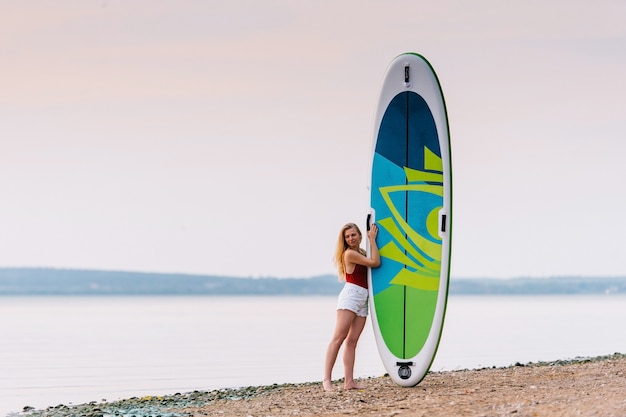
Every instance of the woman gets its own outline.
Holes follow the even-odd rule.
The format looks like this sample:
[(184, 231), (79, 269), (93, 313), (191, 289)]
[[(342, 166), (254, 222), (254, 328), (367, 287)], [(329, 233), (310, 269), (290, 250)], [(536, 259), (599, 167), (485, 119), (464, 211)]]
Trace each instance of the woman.
[(362, 389), (355, 383), (353, 374), (357, 343), (365, 324), (368, 310), (367, 269), (380, 266), (380, 258), (376, 240), (378, 229), (376, 225), (372, 224), (368, 233), (372, 258), (367, 257), (365, 251), (360, 248), (362, 235), (357, 225), (348, 222), (341, 230), (338, 239), (334, 260), (338, 268), (339, 280), (347, 281), (338, 298), (337, 317), (335, 330), (326, 352), (323, 386), (326, 391), (332, 391), (332, 370), (341, 347), (345, 340), (343, 359), (345, 376), (344, 381), (344, 389)]

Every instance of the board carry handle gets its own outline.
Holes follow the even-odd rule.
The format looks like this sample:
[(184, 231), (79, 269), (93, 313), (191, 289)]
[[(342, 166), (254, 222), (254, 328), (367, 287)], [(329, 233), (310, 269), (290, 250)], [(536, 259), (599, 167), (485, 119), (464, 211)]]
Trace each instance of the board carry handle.
[(369, 213), (367, 214), (366, 223), (366, 230), (369, 231), (370, 229), (370, 223), (372, 215), (373, 214)]
[(440, 235), (442, 235), (446, 234), (447, 230), (447, 222), (448, 218), (446, 210), (440, 210), (439, 215), (440, 224), (439, 225), (439, 229)]
[(409, 62), (405, 62), (404, 67), (404, 85), (406, 89), (411, 88), (412, 85), (410, 77), (410, 64)]

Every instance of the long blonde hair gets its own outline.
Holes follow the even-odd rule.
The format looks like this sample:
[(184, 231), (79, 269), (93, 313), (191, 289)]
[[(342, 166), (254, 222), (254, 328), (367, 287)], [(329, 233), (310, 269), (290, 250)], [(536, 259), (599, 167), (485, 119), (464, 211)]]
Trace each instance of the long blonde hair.
[[(356, 224), (352, 223), (348, 223), (343, 226), (339, 233), (337, 244), (333, 260), (338, 270), (338, 278), (340, 282), (344, 282), (346, 279), (345, 275), (346, 275), (345, 267), (344, 254), (349, 247), (345, 240), (345, 232), (348, 230), (353, 228), (356, 229), (360, 237), (362, 238), (362, 234), (359, 228)], [(359, 248), (359, 252), (360, 252), (364, 255), (366, 254), (363, 249)]]

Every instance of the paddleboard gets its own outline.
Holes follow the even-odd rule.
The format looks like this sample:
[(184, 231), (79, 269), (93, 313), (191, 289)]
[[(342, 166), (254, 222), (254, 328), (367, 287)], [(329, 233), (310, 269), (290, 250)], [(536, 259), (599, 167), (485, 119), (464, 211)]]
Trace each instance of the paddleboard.
[(391, 378), (401, 386), (415, 386), (425, 377), (434, 359), (442, 332), (447, 300), (451, 249), (452, 197), (450, 140), (446, 108), (439, 81), (430, 63), (422, 55), (407, 53), (396, 57), (389, 66), (384, 77), (375, 116), (371, 173), (370, 200), (371, 207), (367, 222), (368, 228), (374, 221), (379, 227), (377, 242), (381, 257), (381, 266), (368, 270), (370, 310), (377, 346), (383, 363)]

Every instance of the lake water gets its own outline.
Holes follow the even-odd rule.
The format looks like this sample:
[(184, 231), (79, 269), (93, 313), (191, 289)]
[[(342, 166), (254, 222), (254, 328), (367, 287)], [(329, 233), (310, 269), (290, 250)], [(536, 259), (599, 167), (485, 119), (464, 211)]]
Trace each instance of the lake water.
[[(325, 349), (334, 328), (336, 297), (0, 297), (0, 417), (28, 406), (39, 408), (61, 404), (67, 405), (148, 395), (159, 395), (242, 386), (321, 381)], [(546, 361), (626, 352), (626, 332), (622, 331), (626, 318), (626, 297), (622, 295), (601, 296), (450, 296), (441, 345), (431, 370), (436, 371), (511, 365), (517, 362)], [(371, 328), (368, 322), (358, 349), (355, 373), (357, 377), (380, 376), (386, 372), (379, 359)], [(339, 358), (333, 376), (341, 379), (343, 372)]]

